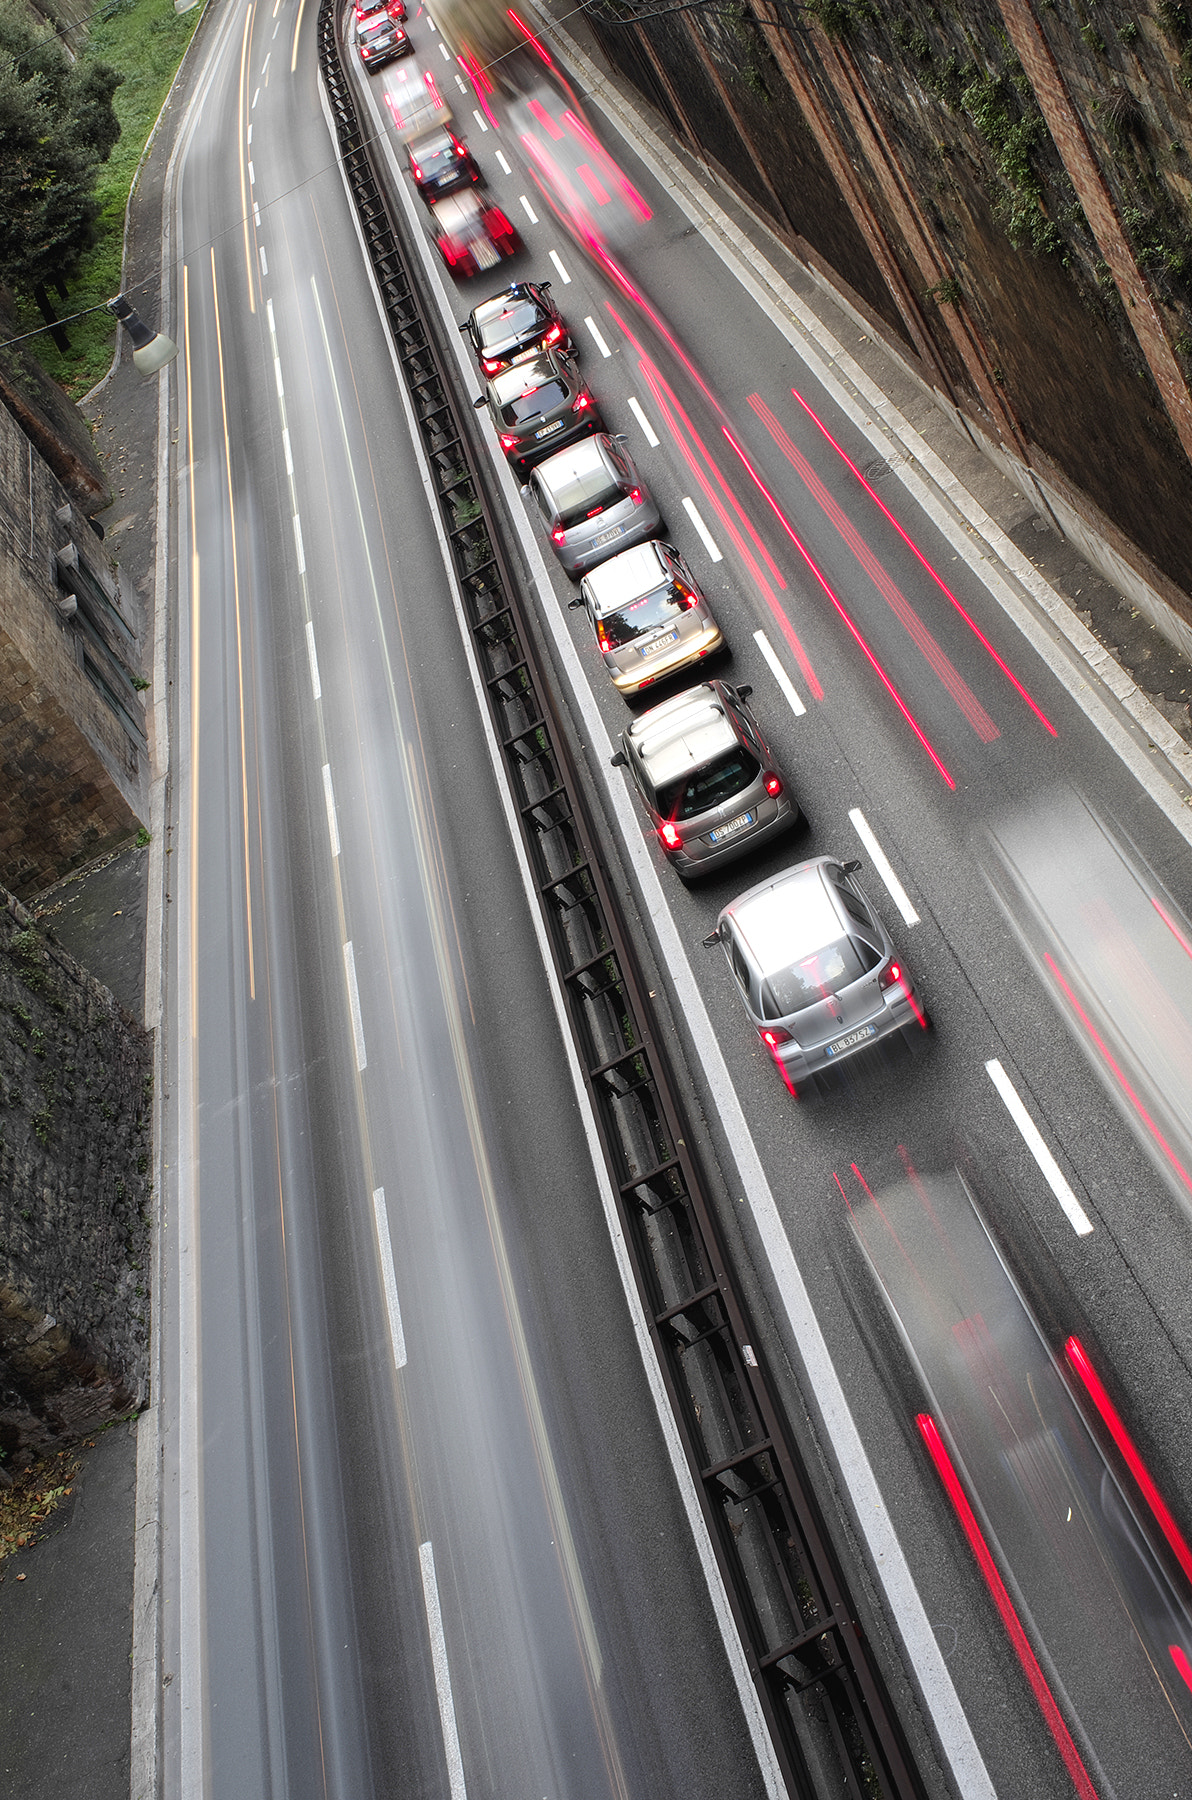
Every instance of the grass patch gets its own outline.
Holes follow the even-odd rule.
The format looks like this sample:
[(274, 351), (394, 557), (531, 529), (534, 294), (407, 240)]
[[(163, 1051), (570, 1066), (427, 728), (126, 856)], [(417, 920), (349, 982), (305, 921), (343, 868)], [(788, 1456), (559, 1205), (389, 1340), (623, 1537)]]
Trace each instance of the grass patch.
[[(54, 295), (56, 310), (64, 316), (104, 302), (120, 290), (124, 220), (130, 188), (142, 151), (203, 10), (201, 5), (182, 15), (175, 13), (173, 0), (112, 0), (93, 14), (84, 58), (111, 63), (126, 76), (114, 97), (114, 107), (121, 126), (121, 135), (107, 163), (100, 166), (96, 193), (101, 207), (96, 244), (83, 258), (65, 301)], [(117, 326), (109, 314), (100, 311), (67, 326), (72, 349), (60, 353), (47, 332), (29, 343), (43, 367), (77, 401), (106, 374), (114, 353)], [(33, 330), (45, 323), (31, 299), (17, 303), (22, 330)]]

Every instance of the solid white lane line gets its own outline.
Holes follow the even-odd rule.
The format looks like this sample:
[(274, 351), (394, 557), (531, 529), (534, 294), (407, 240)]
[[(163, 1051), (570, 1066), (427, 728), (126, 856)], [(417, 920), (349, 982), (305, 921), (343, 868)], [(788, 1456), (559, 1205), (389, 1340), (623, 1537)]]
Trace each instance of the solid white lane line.
[(259, 247), (259, 258), (263, 276), (268, 277), (268, 267), (265, 248), (262, 243)]
[(642, 408), (635, 397), (629, 396), (627, 403), (645, 437), (650, 447), (658, 447), (660, 441)]
[(804, 716), (806, 708), (789, 677), (779, 660), (764, 631), (758, 630), (753, 635), (782, 693), (796, 716)]
[(848, 815), (886, 889), (908, 927), (920, 923), (920, 918), (872, 830), (860, 809), (852, 809)]
[(399, 1305), (388, 1219), (383, 1187), (377, 1187), (372, 1196), (382, 1276), (395, 1366), (400, 1369), (406, 1365), (407, 1356)]
[(561, 260), (557, 252), (552, 249), (549, 253), (551, 260), (564, 284), (567, 285), (571, 283), (571, 278)]
[(299, 574), (305, 574), (305, 563), (303, 539), (299, 514), (295, 513), (293, 517), (293, 523)]
[(325, 799), (333, 858), (339, 858), (341, 848), (338, 830), (336, 806), (334, 797), (331, 768), (329, 764), (324, 764), (322, 771)]
[(722, 560), (722, 556), (694, 502), (690, 497), (684, 497), (682, 503), (703, 543), (710, 558), (714, 563)]
[(308, 620), (306, 624), (308, 655), (310, 666), (313, 694), (316, 701), (321, 700), (321, 685), (316, 650), (313, 622)]
[(985, 1063), (986, 1070), (1045, 1179), (1077, 1235), (1089, 1235), (1093, 1230), (1093, 1225), (1063, 1175), (1013, 1084), (999, 1060), (994, 1059)]
[(592, 316), (586, 316), (584, 322), (603, 358), (609, 358), (612, 353)]
[(497, 161), (505, 174), (509, 175), (512, 173), (511, 168), (502, 152), (498, 150), (495, 153)]
[(437, 1585), (432, 1544), (428, 1541), (420, 1545), (419, 1554), (425, 1604), (432, 1651), (432, 1662), (448, 1771), (451, 1800), (466, 1800), (466, 1790)]
[[(489, 128), (488, 123), (479, 109), (473, 109), (473, 116), (479, 128), (482, 133), (487, 133)], [(461, 86), (465, 85), (461, 82)]]
[(348, 940), (343, 947), (343, 952), (358, 1072), (363, 1070), (368, 1066), (363, 1032), (362, 1017), (352, 941)]
[(526, 195), (519, 196), (520, 203), (524, 210), (529, 220), (533, 225), (539, 222), (538, 217)]
[(283, 447), (288, 477), (293, 477), (294, 469), (288, 427), (283, 427), (282, 434)]

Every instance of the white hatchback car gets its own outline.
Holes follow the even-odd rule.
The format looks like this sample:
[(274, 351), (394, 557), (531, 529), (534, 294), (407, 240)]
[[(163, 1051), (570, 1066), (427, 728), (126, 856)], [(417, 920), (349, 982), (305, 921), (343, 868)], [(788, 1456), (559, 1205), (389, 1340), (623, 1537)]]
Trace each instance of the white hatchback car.
[(744, 892), (721, 911), (716, 931), (703, 941), (709, 946), (721, 943), (739, 987), (747, 1012), (792, 1094), (806, 1078), (909, 1026), (928, 1024), (909, 977), (884, 929), (853, 877), (861, 864), (820, 857), (798, 865)]

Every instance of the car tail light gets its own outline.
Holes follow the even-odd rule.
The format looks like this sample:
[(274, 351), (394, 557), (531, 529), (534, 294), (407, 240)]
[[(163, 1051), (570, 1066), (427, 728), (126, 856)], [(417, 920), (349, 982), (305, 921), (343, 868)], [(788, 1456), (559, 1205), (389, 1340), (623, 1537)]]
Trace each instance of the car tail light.
[(416, 180), (421, 180), (423, 172), (418, 164), (415, 162), (411, 164), (412, 174)]
[(777, 797), (782, 793), (783, 789), (782, 781), (776, 773), (770, 772), (765, 775), (764, 780), (765, 792), (772, 797)]
[(503, 448), (507, 450), (514, 448), (517, 444), (518, 440), (515, 436), (501, 434), (500, 441)]
[(573, 404), (573, 411), (580, 411), (585, 410), (591, 407), (593, 403), (592, 398), (587, 392), (581, 392)]
[(698, 603), (697, 596), (681, 582), (675, 581), (674, 586), (675, 596), (686, 610), (692, 610)]
[(557, 323), (551, 326), (544, 336), (542, 341), (544, 347), (549, 347), (559, 342), (563, 336), (563, 327)]
[(487, 358), (481, 358), (481, 365), (486, 374), (491, 375), (499, 371), (502, 366), (502, 359), (498, 358), (493, 359)]
[(661, 825), (659, 835), (664, 845), (669, 849), (677, 849), (681, 846), (682, 840), (681, 835), (674, 823), (670, 821), (666, 821)]
[(602, 652), (608, 652), (610, 647), (605, 629), (602, 622), (598, 622), (597, 627), (597, 634), (599, 646)]
[(640, 488), (634, 488), (630, 493), (629, 497), (635, 506), (640, 506), (643, 502), (643, 496)]
[(903, 973), (898, 962), (891, 961), (879, 976), (879, 987), (884, 990), (903, 982)]
[(758, 1029), (763, 1042), (773, 1051), (779, 1046), (792, 1041), (792, 1034), (780, 1026), (770, 1026)]
[(566, 532), (562, 527), (557, 527), (552, 530), (551, 535), (553, 541), (558, 544), (564, 543), (566, 536)]

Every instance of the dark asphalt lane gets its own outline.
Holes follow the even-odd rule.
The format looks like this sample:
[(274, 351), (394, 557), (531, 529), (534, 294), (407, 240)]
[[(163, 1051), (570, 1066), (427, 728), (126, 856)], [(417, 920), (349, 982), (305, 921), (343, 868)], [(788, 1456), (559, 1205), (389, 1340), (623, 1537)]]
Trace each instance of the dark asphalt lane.
[[(855, 1063), (796, 1116), (747, 1030), (722, 957), (695, 963), (708, 1008), (851, 1406), (876, 1462), (908, 1556), (1001, 1791), (1066, 1791), (1068, 1778), (968, 1563), (913, 1426), (922, 1397), (911, 1369), (891, 1354), (852, 1261), (845, 1204), (835, 1180), (855, 1162), (870, 1185), (964, 1166), (1009, 1254), (1060, 1335), (1084, 1323), (1129, 1399), (1131, 1418), (1170, 1497), (1188, 1490), (1186, 1223), (1076, 1046), (980, 876), (985, 831), (1029, 800), (1075, 789), (1092, 792), (1187, 905), (1188, 849), (954, 550), (893, 480), (881, 481), (882, 497), (1055, 728), (1053, 738), (788, 393), (796, 385), (860, 468), (872, 467), (873, 451), (770, 325), (743, 302), (735, 283), (646, 170), (624, 153), (634, 181), (655, 208), (655, 222), (622, 254), (626, 268), (668, 322), (834, 590), (842, 597), (957, 786), (949, 788), (751, 485), (733, 473), (718, 414), (682, 360), (553, 222), (522, 226), (529, 249), (507, 272), (549, 277), (582, 346), (586, 371), (614, 429), (624, 430), (679, 542), (706, 588), (733, 647), (731, 676), (748, 681), (812, 822), (798, 853), (862, 854), (847, 815), (861, 805), (923, 919), (909, 930), (872, 874), (866, 884), (923, 989), (936, 1029), (919, 1058), (869, 1069)], [(791, 717), (751, 636), (760, 626), (780, 645), (772, 606), (696, 481), (701, 459), (673, 447), (658, 394), (678, 421), (677, 401), (721, 466), (788, 585), (777, 592), (826, 694), (801, 720)], [(1015, 1129), (983, 1066), (1002, 1060), (1096, 1226), (1091, 1237), (1077, 1239)], [(779, 853), (688, 894), (663, 870), (663, 888), (683, 941), (695, 947), (725, 898), (790, 858)], [(818, 477), (931, 632), (911, 635), (811, 492)], [(1139, 1771), (1127, 1701), (1119, 1735), (1108, 1703), (1090, 1723), (1117, 1793), (1150, 1792), (1155, 1766)], [(562, 613), (610, 737), (626, 715), (602, 672), (582, 616)], [(522, 225), (517, 147), (503, 142), (510, 178), (496, 164), (493, 138), (466, 131), (502, 205)], [(758, 391), (812, 471), (811, 489), (793, 471), (747, 404)], [(711, 563), (680, 503), (693, 494), (725, 558)], [(457, 319), (496, 279), (444, 290)], [(643, 405), (663, 443), (651, 450), (627, 401)], [(613, 355), (603, 359), (582, 322), (596, 318)], [(1168, 1770), (1177, 1792), (1187, 1747), (1178, 1743)], [(797, 662), (783, 650), (784, 667), (809, 699)], [(1095, 1627), (1073, 1653), (1099, 1654)], [(561, 609), (570, 591), (557, 576), (549, 589)], [(553, 247), (571, 278), (566, 285), (546, 254)]]
[[(308, 12), (294, 79), (287, 70), (298, 11), (247, 8), (215, 32), (178, 155), (174, 221), (179, 313), (178, 477), (172, 565), (177, 586), (168, 1079), (171, 1183), (163, 1244), (163, 1757), (167, 1792), (223, 1794), (506, 1794), (767, 1793), (640, 1357), (484, 738), (439, 549), (315, 92)], [(391, 1254), (398, 1312), (388, 1306), (380, 1249)]]

